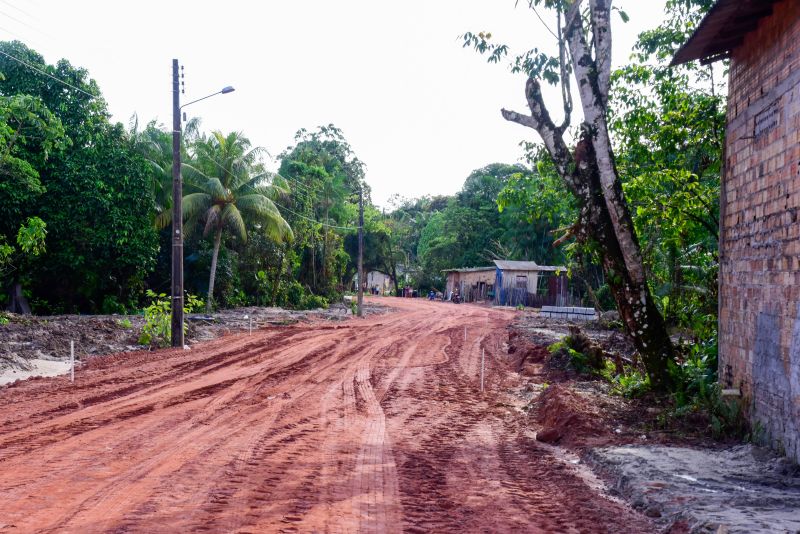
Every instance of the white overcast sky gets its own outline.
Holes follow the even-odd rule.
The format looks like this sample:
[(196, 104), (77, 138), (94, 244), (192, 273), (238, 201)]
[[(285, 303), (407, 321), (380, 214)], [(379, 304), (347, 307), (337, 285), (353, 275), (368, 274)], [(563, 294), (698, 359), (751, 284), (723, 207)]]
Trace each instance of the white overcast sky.
[[(488, 31), (517, 50), (551, 47), (554, 40), (522, 0), (516, 9), (514, 0), (408, 0), (401, 2), (370, 0), (197, 1), (173, 0), (124, 2), (111, 0), (0, 0), (0, 40), (19, 39), (41, 53), (50, 64), (63, 57), (74, 65), (84, 67), (99, 84), (114, 120), (127, 124), (134, 111), (143, 122), (153, 118), (171, 125), (171, 59), (177, 57), (186, 68), (186, 102), (233, 84), (237, 91), (186, 107), (190, 116), (202, 116), (204, 130), (243, 131), (255, 145), (264, 146), (275, 156), (292, 143), (295, 130), (331, 123), (341, 128), (359, 158), (367, 164), (367, 177), (376, 203), (383, 206), (394, 192), (408, 197), (455, 193), (472, 170), (494, 162), (516, 162), (522, 154), (518, 144), (522, 139), (536, 140), (534, 132), (502, 120), (500, 107), (525, 110), (523, 75), (511, 75), (505, 65), (488, 65), (483, 58), (461, 46), (458, 36), (466, 31)], [(614, 16), (614, 52), (616, 65), (625, 62), (640, 30), (652, 28), (662, 20), (664, 0), (616, 0), (632, 19), (626, 25)], [(550, 13), (542, 13), (553, 27)]]

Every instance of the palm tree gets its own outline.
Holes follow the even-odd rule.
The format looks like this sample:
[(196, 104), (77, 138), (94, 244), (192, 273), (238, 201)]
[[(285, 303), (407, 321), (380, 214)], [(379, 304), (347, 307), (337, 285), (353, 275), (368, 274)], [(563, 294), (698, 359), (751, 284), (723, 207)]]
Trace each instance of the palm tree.
[[(138, 116), (134, 113), (129, 124), (129, 135), (135, 150), (143, 156), (150, 168), (153, 192), (154, 192), (156, 216), (171, 209), (172, 203), (172, 161), (173, 155), (172, 148), (172, 133), (168, 131), (155, 120), (151, 120), (141, 131)], [(199, 137), (200, 118), (192, 118), (184, 126), (181, 138), (181, 151), (183, 160), (188, 159), (187, 146)]]
[[(213, 248), (206, 310), (211, 312), (216, 268), (224, 228), (232, 231), (241, 241), (246, 241), (248, 224), (277, 242), (293, 240), (292, 231), (271, 199), (287, 191), (284, 181), (278, 176), (265, 170), (261, 162), (262, 148), (252, 147), (250, 141), (239, 132), (234, 132), (225, 136), (216, 130), (210, 137), (200, 137), (192, 143), (193, 163), (182, 164), (185, 176), (185, 185), (183, 201), (183, 217), (188, 227), (203, 223), (203, 237), (213, 235)], [(171, 221), (171, 210), (160, 213), (156, 223), (165, 228)]]

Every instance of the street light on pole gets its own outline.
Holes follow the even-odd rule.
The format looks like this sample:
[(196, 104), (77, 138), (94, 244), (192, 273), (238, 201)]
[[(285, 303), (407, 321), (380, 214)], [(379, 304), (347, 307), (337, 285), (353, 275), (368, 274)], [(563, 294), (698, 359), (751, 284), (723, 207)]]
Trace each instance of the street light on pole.
[(182, 129), (181, 124), (181, 108), (219, 94), (226, 94), (236, 90), (230, 85), (217, 92), (187, 103), (180, 106), (179, 75), (178, 59), (173, 59), (172, 65), (173, 111), (173, 163), (172, 167), (173, 189), (172, 224), (172, 270), (171, 335), (173, 347), (184, 347), (184, 340), (183, 321), (184, 317), (183, 264), (182, 183), (180, 150)]

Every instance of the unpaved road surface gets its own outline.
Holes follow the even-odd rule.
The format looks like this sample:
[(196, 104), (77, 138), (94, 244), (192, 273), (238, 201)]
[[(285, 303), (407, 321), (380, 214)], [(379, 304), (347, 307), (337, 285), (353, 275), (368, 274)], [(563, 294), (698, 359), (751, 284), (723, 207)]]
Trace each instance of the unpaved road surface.
[[(128, 354), (95, 359), (77, 373), (74, 385), (64, 378), (32, 380), (0, 391), (0, 532), (637, 532), (649, 532), (653, 526), (644, 518), (599, 494), (522, 432), (518, 416), (504, 404), (505, 392), (516, 377), (505, 366), (506, 327), (514, 313), (464, 305), (392, 299), (393, 313), (339, 324), (305, 324), (227, 336), (185, 351)], [(486, 351), (486, 392), (479, 393), (480, 352)]]

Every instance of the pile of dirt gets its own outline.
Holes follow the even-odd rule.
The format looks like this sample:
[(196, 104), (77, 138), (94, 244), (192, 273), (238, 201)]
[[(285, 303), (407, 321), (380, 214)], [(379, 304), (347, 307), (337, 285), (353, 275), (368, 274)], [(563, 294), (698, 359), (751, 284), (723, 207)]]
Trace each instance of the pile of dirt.
[(546, 346), (532, 342), (524, 336), (520, 336), (518, 331), (512, 329), (509, 333), (509, 339), (507, 352), (510, 357), (509, 362), (514, 370), (526, 376), (530, 377), (538, 375), (541, 371), (542, 364), (551, 356)]
[[(528, 408), (528, 416), (537, 441), (554, 445), (553, 449), (576, 455), (574, 462), (585, 462), (610, 485), (614, 493), (623, 497), (644, 514), (656, 520), (665, 533), (713, 532), (722, 533), (800, 532), (800, 468), (766, 450), (748, 445), (715, 442), (707, 435), (707, 422), (695, 421), (666, 428), (660, 418), (665, 409), (664, 400), (652, 395), (630, 400), (611, 393), (611, 385), (604, 380), (574, 371), (568, 351), (550, 354), (546, 347), (570, 334), (570, 324), (544, 320), (526, 314), (510, 329), (509, 346), (522, 375), (527, 377), (527, 383), (515, 393)], [(615, 364), (636, 365), (632, 342), (619, 331), (602, 329), (599, 325), (582, 325), (581, 342), (611, 354)], [(530, 376), (524, 372), (527, 361), (535, 362), (537, 373)]]
[[(549, 381), (562, 381), (578, 377), (583, 373), (583, 379), (593, 379), (592, 375), (586, 372), (592, 369), (599, 370), (604, 367), (606, 359), (614, 363), (618, 372), (622, 372), (623, 365), (632, 363), (631, 358), (621, 355), (628, 350), (623, 343), (623, 351), (618, 350), (613, 332), (608, 336), (598, 336), (597, 331), (587, 332), (577, 325), (567, 324), (563, 325), (568, 337), (555, 338), (545, 331), (537, 329), (526, 329), (517, 325), (512, 326), (509, 332), (508, 352), (511, 356), (510, 363), (516, 371), (527, 377), (546, 376)], [(555, 342), (568, 340), (567, 345), (551, 352), (550, 348)], [(581, 355), (581, 362), (577, 365), (567, 348), (572, 349)]]
[(535, 312), (526, 312), (519, 315), (515, 322), (510, 328), (510, 334), (519, 336), (532, 343), (547, 346), (559, 341), (565, 336), (570, 334), (570, 329), (578, 325), (589, 340), (596, 344), (603, 350), (612, 354), (616, 354), (630, 360), (634, 358), (636, 350), (632, 340), (621, 330), (615, 327), (608, 327), (603, 321), (576, 322), (559, 319), (542, 318)]
[(560, 384), (555, 384), (547, 387), (539, 397), (534, 400), (530, 407), (530, 415), (542, 427), (537, 433), (537, 440), (547, 443), (573, 447), (583, 447), (591, 443), (603, 442), (607, 443), (614, 432), (605, 424), (605, 418), (600, 409), (588, 398)]

